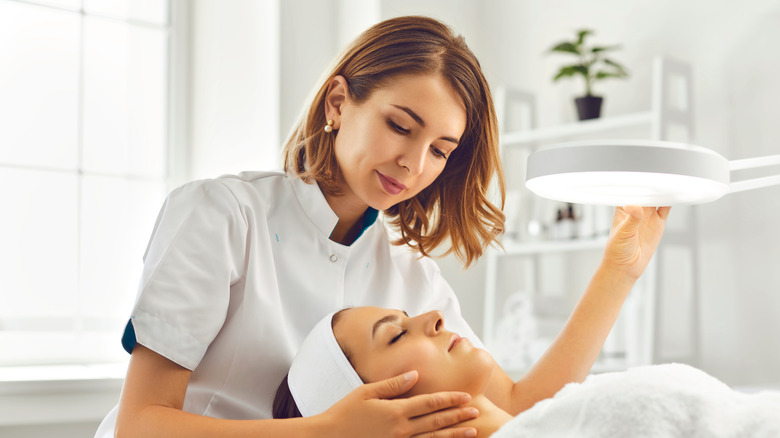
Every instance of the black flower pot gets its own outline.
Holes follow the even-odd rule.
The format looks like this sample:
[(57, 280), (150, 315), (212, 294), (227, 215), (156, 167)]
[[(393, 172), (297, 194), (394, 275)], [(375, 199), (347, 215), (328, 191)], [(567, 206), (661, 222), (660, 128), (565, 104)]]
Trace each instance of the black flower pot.
[(585, 120), (599, 118), (603, 99), (602, 97), (588, 95), (586, 96), (575, 99), (579, 120)]

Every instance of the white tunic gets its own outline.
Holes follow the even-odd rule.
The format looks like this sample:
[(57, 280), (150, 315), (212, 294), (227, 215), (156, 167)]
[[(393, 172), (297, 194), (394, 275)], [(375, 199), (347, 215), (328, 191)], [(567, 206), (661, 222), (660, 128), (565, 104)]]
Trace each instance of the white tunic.
[[(328, 239), (338, 220), (316, 184), (309, 184), (280, 172), (249, 172), (188, 183), (172, 192), (163, 205), (144, 258), (144, 268), (136, 303), (123, 343), (131, 349), (134, 340), (193, 372), (185, 396), (184, 411), (224, 419), (269, 419), (276, 389), (288, 370), (296, 350), (314, 324), (327, 313), (349, 306), (369, 305), (402, 309), (413, 315), (436, 309), (443, 310), (447, 328), (473, 340), (476, 345), (481, 345), (461, 315), (458, 300), (433, 261), (403, 246), (390, 245), (384, 224), (371, 218), (362, 235), (349, 247)], [(97, 436), (112, 436), (116, 407), (103, 422)]]

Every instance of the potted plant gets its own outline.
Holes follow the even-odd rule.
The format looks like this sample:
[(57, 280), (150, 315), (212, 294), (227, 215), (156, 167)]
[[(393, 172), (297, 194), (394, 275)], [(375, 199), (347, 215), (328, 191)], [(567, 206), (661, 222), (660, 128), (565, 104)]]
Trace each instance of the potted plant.
[(556, 82), (561, 79), (581, 75), (585, 81), (585, 95), (575, 99), (579, 120), (598, 118), (600, 114), (603, 98), (592, 94), (593, 85), (597, 81), (609, 78), (628, 78), (628, 73), (622, 65), (606, 57), (606, 53), (620, 48), (620, 46), (587, 46), (585, 42), (586, 38), (595, 32), (587, 29), (578, 30), (576, 40), (560, 42), (550, 49), (550, 53), (563, 53), (577, 56), (577, 63), (562, 66), (552, 80)]

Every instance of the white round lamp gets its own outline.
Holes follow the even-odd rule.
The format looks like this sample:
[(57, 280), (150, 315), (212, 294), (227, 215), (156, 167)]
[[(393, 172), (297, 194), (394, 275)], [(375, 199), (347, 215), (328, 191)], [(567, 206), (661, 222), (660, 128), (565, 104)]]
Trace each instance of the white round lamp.
[(714, 151), (700, 146), (661, 141), (619, 140), (598, 140), (559, 144), (538, 150), (529, 156), (526, 177), (526, 186), (537, 195), (554, 200), (582, 204), (619, 206), (624, 205), (661, 206), (707, 203), (718, 199), (728, 193), (771, 185), (780, 184), (780, 175), (737, 183), (731, 183), (730, 173), (734, 170), (780, 164), (780, 155), (746, 160), (730, 161)]

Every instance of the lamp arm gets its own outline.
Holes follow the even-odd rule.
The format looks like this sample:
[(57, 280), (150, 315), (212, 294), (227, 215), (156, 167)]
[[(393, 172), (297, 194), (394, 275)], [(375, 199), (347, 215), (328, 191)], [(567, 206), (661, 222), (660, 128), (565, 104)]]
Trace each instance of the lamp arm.
[(735, 160), (729, 160), (729, 168), (731, 171), (748, 169), (778, 165), (780, 165), (780, 155), (772, 155), (768, 156)]
[[(729, 161), (729, 168), (731, 172), (741, 170), (780, 165), (780, 155), (767, 156)], [(750, 179), (730, 183), (729, 188), (730, 193), (738, 192), (777, 185), (780, 185), (780, 174), (769, 176)]]

